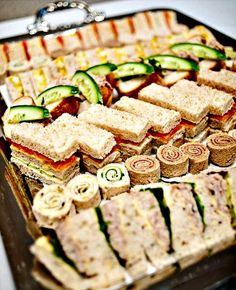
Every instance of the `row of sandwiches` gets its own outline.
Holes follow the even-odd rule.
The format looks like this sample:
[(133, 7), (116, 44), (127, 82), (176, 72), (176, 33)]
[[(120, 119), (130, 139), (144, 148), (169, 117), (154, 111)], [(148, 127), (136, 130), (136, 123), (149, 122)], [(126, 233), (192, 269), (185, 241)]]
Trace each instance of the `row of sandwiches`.
[[(63, 289), (106, 289), (113, 286), (118, 288), (123, 286), (132, 284), (138, 286), (145, 276), (145, 283), (142, 287), (147, 287), (151, 284), (159, 281), (174, 273), (179, 267), (183, 269), (199, 261), (205, 257), (223, 250), (235, 243), (235, 232), (231, 223), (235, 217), (236, 207), (235, 168), (228, 171), (198, 175), (184, 183), (157, 183), (136, 186), (129, 191), (113, 198), (96, 208), (81, 211), (63, 217), (55, 229), (55, 234), (39, 237), (30, 248), (38, 263), (34, 271), (34, 277), (47, 288), (53, 281)], [(44, 195), (44, 188), (35, 195)]]
[(6, 43), (0, 46), (0, 61), (1, 65), (0, 74), (0, 79), (8, 72), (13, 74), (20, 71), (25, 71), (31, 68), (40, 67), (49, 63), (51, 59), (81, 50), (90, 49), (96, 47), (112, 47), (127, 44), (132, 44), (138, 41), (148, 41), (155, 37), (166, 37), (175, 34), (179, 34), (187, 30), (187, 27), (177, 22), (176, 13), (172, 11), (164, 10), (166, 11), (148, 12), (142, 12), (130, 17), (125, 17), (120, 19), (110, 20), (98, 23), (89, 24), (77, 30), (67, 31), (60, 35), (50, 35), (43, 37), (36, 37), (22, 41)]
[[(12, 154), (11, 161), (17, 165), (23, 174), (40, 180), (44, 183), (67, 183), (73, 176), (78, 174), (81, 166), (91, 173), (96, 173), (98, 169), (110, 163), (124, 161), (131, 156), (144, 154), (150, 155), (157, 146), (164, 145), (174, 145), (178, 147), (187, 141), (195, 141), (202, 135), (206, 136), (205, 131), (208, 123), (205, 116), (193, 114), (196, 104), (185, 106), (186, 98), (182, 99), (182, 106), (180, 110), (181, 99), (179, 95), (166, 98), (160, 94), (156, 94), (153, 84), (141, 90), (139, 96), (147, 98), (158, 101), (163, 100), (172, 104), (171, 108), (165, 108), (137, 99), (123, 97), (110, 108), (100, 105), (90, 105), (88, 109), (82, 112), (76, 117), (65, 113), (49, 124), (24, 122), (19, 124), (8, 124), (7, 119), (7, 111), (5, 115), (4, 128), (5, 135), (11, 145)], [(198, 104), (206, 115), (209, 111), (209, 97), (202, 95), (202, 100)], [(234, 162), (235, 154), (235, 148), (232, 143), (233, 155), (232, 162), (214, 162), (221, 166), (227, 166)], [(232, 97), (226, 93), (224, 102), (230, 109), (232, 105)], [(185, 118), (189, 115), (194, 123), (181, 121), (181, 117)], [(213, 108), (216, 110), (222, 110), (222, 100)], [(216, 155), (220, 155), (221, 146), (216, 148)], [(169, 89), (156, 85), (158, 90), (166, 89), (169, 94)], [(211, 107), (214, 99), (211, 95)], [(179, 107), (172, 107), (177, 103)], [(214, 161), (218, 158), (210, 158)]]

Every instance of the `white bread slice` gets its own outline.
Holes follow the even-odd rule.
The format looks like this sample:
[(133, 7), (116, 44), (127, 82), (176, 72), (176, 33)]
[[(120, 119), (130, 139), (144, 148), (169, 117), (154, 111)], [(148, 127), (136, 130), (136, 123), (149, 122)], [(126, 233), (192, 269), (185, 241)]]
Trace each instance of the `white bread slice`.
[(193, 123), (198, 123), (201, 119), (207, 115), (209, 108), (208, 102), (200, 102), (195, 96), (189, 95), (184, 94), (180, 91), (167, 88), (153, 83), (140, 91), (138, 95), (138, 98), (156, 105), (161, 106), (168, 109), (172, 109), (180, 112), (182, 118), (187, 120)]
[(139, 117), (129, 113), (120, 111), (103, 106), (98, 104), (96, 105), (92, 105), (88, 110), (81, 113), (78, 117), (79, 120), (84, 121), (102, 128), (107, 130), (114, 134), (114, 135), (126, 140), (129, 140), (135, 142), (141, 142), (144, 138), (148, 130), (150, 129), (151, 125), (146, 119)]
[[(147, 41), (151, 39), (154, 35), (154, 31), (149, 25), (145, 12), (141, 12), (132, 17), (133, 24), (135, 29), (135, 32), (136, 40), (145, 41)], [(143, 23), (142, 24), (142, 25), (139, 24)]]
[(117, 32), (118, 36), (118, 41), (122, 44), (128, 44), (135, 43), (135, 35), (131, 29), (129, 22), (129, 19), (126, 17), (124, 18), (113, 20), (113, 23)]
[(233, 95), (236, 97), (236, 73), (228, 70), (223, 69), (219, 71), (203, 70), (201, 70), (198, 76), (197, 80), (199, 84), (204, 84), (216, 89), (224, 91)]
[(44, 39), (46, 44), (47, 50), (47, 51), (52, 58), (56, 58), (65, 54), (65, 50), (62, 44), (58, 39), (59, 38), (53, 37), (45, 37)]
[(94, 47), (98, 47), (99, 46), (99, 42), (97, 38), (93, 24), (88, 24), (90, 25), (83, 26), (79, 31), (80, 34), (82, 38), (83, 46), (84, 49), (89, 49)]
[(152, 130), (157, 131), (161, 133), (168, 133), (174, 128), (175, 128), (178, 123), (180, 123), (181, 119), (180, 113), (172, 110), (167, 109), (147, 103), (143, 101), (123, 96), (119, 101), (114, 104), (113, 108), (123, 111), (129, 112), (142, 117), (146, 119), (150, 122), (152, 126)]

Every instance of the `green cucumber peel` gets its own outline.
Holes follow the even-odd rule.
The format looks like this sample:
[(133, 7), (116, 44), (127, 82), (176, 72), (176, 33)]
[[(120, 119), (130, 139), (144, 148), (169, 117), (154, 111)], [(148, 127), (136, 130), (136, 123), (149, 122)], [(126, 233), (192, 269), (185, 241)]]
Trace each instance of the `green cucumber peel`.
[(103, 104), (103, 98), (99, 87), (97, 83), (94, 79), (94, 78), (90, 76), (87, 72), (80, 70), (76, 71), (76, 72), (72, 78), (72, 82), (77, 86), (78, 86), (80, 91), (85, 98), (91, 103), (93, 104), (97, 104), (98, 103)]
[(70, 97), (79, 93), (79, 91), (78, 87), (69, 85), (59, 85), (57, 86), (51, 87), (45, 90), (38, 95), (36, 99), (36, 104), (39, 105), (47, 105), (61, 100), (67, 97)]
[(116, 79), (124, 78), (127, 77), (134, 77), (142, 75), (148, 75), (154, 72), (154, 68), (150, 65), (145, 63), (139, 62), (128, 62), (126, 63), (125, 63), (118, 65), (116, 70), (114, 71), (114, 75)]
[(197, 43), (186, 42), (183, 42), (174, 44), (170, 47), (171, 50), (176, 53), (180, 51), (184, 51), (193, 53), (196, 57), (204, 59), (222, 60), (226, 60), (227, 58), (225, 54), (209, 46)]
[(111, 63), (103, 63), (105, 64), (100, 64), (93, 66), (89, 68), (88, 68), (86, 72), (90, 74), (90, 73), (94, 75), (103, 76), (105, 76), (109, 74), (113, 71), (117, 69), (117, 66), (115, 64)]

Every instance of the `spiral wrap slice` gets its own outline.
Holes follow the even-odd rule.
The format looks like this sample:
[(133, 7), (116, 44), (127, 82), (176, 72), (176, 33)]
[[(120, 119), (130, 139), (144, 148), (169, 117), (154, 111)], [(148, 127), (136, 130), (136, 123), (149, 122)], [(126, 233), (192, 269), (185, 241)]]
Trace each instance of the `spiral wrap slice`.
[(151, 156), (145, 155), (137, 155), (132, 157), (131, 157), (126, 160), (125, 165), (127, 169), (128, 170), (132, 185), (141, 184), (146, 184), (150, 183), (157, 182), (160, 177), (160, 165), (159, 161), (155, 158)]
[(201, 143), (197, 142), (192, 142), (184, 144), (180, 147), (180, 149), (183, 153), (189, 157), (189, 172), (193, 174), (196, 174), (205, 169), (208, 167), (209, 157), (209, 151), (205, 145)]
[(73, 201), (79, 211), (79, 209), (84, 209), (98, 206), (101, 201), (101, 198), (98, 184), (97, 179), (95, 176), (87, 174), (80, 174), (72, 179), (67, 185), (67, 187), (72, 197)]
[(69, 213), (72, 203), (72, 198), (68, 190), (63, 186), (55, 184), (51, 184), (53, 185), (48, 185), (43, 187), (35, 196), (33, 201), (33, 205), (32, 209), (35, 216), (39, 225), (43, 227), (50, 228), (55, 228), (58, 222)]
[(207, 144), (208, 148), (210, 151), (210, 161), (215, 164), (219, 166), (228, 166), (233, 164), (235, 160), (236, 156), (236, 139), (226, 133), (217, 133), (210, 135), (207, 139)]
[(187, 173), (189, 163), (188, 156), (183, 153), (180, 149), (174, 146), (168, 145), (163, 145), (158, 148), (157, 153), (157, 157), (160, 162), (161, 174), (162, 176), (167, 177), (175, 177), (183, 175)]
[(128, 190), (130, 185), (130, 180), (127, 169), (123, 165), (116, 163), (111, 163), (98, 170), (97, 175), (98, 183), (102, 191), (104, 199), (109, 199), (114, 196), (120, 193), (124, 192)]

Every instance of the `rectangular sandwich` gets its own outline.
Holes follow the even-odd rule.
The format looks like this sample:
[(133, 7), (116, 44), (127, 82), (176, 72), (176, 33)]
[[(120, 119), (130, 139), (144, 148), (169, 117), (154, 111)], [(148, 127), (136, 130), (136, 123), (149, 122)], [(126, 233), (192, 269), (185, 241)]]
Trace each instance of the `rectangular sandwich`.
[[(144, 215), (148, 214), (148, 204), (145, 208), (140, 202), (142, 198), (139, 194), (132, 193), (134, 194), (123, 193), (104, 204), (101, 208), (101, 212), (103, 220), (107, 225), (107, 231), (109, 234), (111, 245), (118, 254), (120, 259), (122, 259), (125, 266), (131, 276), (136, 278), (146, 273), (149, 267), (149, 260), (153, 266), (155, 266), (158, 272), (164, 275), (164, 271), (170, 268), (174, 262), (174, 259), (167, 254), (166, 249), (169, 246), (168, 241), (169, 237), (162, 219), (157, 224), (164, 230), (163, 234), (163, 238), (158, 240), (155, 230), (151, 227), (150, 220)], [(151, 214), (156, 214), (156, 218), (161, 216), (158, 207), (156, 212), (155, 209), (155, 200), (149, 201), (154, 208)], [(146, 201), (148, 202), (148, 197)]]
[(64, 47), (66, 54), (71, 53), (73, 53), (77, 51), (82, 48), (82, 43), (77, 33), (72, 33), (74, 34), (69, 33), (71, 34), (64, 34), (62, 35), (62, 39)]
[(79, 33), (81, 37), (83, 45), (83, 49), (88, 49), (92, 48), (97, 47), (100, 45), (98, 37), (98, 35), (96, 32), (96, 30), (94, 24), (89, 24), (80, 28)]
[(45, 38), (44, 36), (44, 41), (46, 48), (46, 49), (48, 53), (52, 58), (56, 58), (65, 54), (65, 51), (63, 43), (61, 39), (57, 37), (50, 36), (46, 36)]
[[(5, 124), (4, 129), (7, 136), (11, 143), (12, 155), (11, 160), (19, 167), (23, 174), (36, 178), (46, 183), (59, 182), (66, 182), (79, 172), (79, 166), (80, 158), (74, 153), (78, 150), (90, 158), (99, 160), (92, 165), (99, 167), (101, 162), (111, 154), (109, 161), (112, 162), (119, 156), (119, 152), (113, 153), (113, 149), (116, 144), (115, 140), (112, 134), (106, 131), (89, 124), (78, 121), (78, 119), (68, 114), (63, 114), (54, 122), (44, 127), (41, 123), (24, 123), (12, 125)], [(89, 171), (89, 160), (87, 162)]]
[(224, 91), (231, 94), (235, 97), (236, 97), (236, 73), (228, 70), (222, 69), (219, 71), (205, 70), (201, 70), (198, 76), (197, 80), (199, 84), (202, 84), (207, 85), (213, 88)]
[(140, 99), (165, 108), (174, 110), (180, 112), (182, 118), (190, 122), (197, 124), (207, 115), (209, 110), (209, 106), (208, 102), (204, 101), (199, 101), (199, 99), (189, 94), (184, 94), (180, 91), (174, 89), (170, 89), (153, 83), (143, 89), (139, 92), (138, 97)]
[(135, 30), (135, 34), (136, 40), (143, 41), (147, 41), (151, 39), (154, 35), (154, 31), (152, 28), (151, 23), (146, 13), (145, 12), (141, 12), (139, 13), (138, 13), (134, 16), (132, 18), (133, 25)]
[(132, 22), (130, 17), (124, 17), (124, 18), (113, 20), (112, 19), (112, 24), (117, 34), (117, 38), (120, 44), (130, 44), (135, 43), (135, 30)]
[(4, 46), (2, 45), (0, 45), (0, 84), (2, 84), (3, 83), (6, 76), (7, 70), (7, 57), (4, 51)]
[[(194, 190), (195, 196), (198, 200), (204, 226), (204, 239), (208, 249), (212, 254), (222, 250), (234, 244), (235, 240), (235, 233), (231, 225), (231, 218), (229, 210), (227, 203), (227, 191), (229, 188), (227, 190), (227, 183), (220, 174), (214, 173), (216, 174), (203, 175), (199, 175), (194, 178)], [(233, 181), (230, 179), (230, 185)]]
[[(134, 115), (129, 113), (120, 111), (102, 106), (103, 105), (92, 105), (89, 109), (85, 111), (78, 115), (78, 119), (97, 126), (111, 132), (113, 134), (117, 137), (117, 141), (118, 145), (125, 143), (128, 148), (128, 150), (123, 152), (124, 153), (128, 154), (129, 148), (132, 150), (133, 146), (131, 145), (137, 146), (137, 150), (141, 147), (145, 151), (147, 148), (145, 140), (147, 133), (151, 126), (148, 120)], [(142, 150), (139, 150), (138, 154), (143, 154)], [(149, 137), (149, 143), (151, 140)], [(135, 149), (132, 151), (137, 151)]]
[(95, 28), (99, 36), (99, 40), (101, 44), (101, 46), (106, 47), (112, 47), (119, 46), (120, 43), (119, 42), (117, 39), (117, 32), (115, 28), (114, 29), (113, 21), (105, 21), (97, 24), (95, 24)]
[(232, 95), (209, 87), (204, 85), (198, 86), (195, 82), (187, 80), (181, 80), (172, 87), (171, 90), (175, 93), (190, 95), (191, 95), (200, 101), (207, 102), (209, 103), (209, 113), (213, 115), (218, 115), (222, 116), (230, 110), (233, 104), (233, 97)]
[(158, 200), (161, 210), (169, 229), (171, 238), (171, 246), (174, 252), (174, 256), (179, 263), (181, 268), (184, 268), (197, 262), (208, 254), (206, 245), (203, 236), (203, 229), (204, 229), (200, 214), (199, 214), (197, 205), (192, 194), (192, 187), (187, 184), (169, 184), (155, 183), (157, 184), (152, 184), (140, 186), (136, 186), (135, 189), (141, 189), (150, 190)]
[(20, 42), (13, 42), (9, 43), (6, 45), (6, 49), (8, 60), (8, 71), (11, 73), (9, 74), (14, 74), (25, 71), (30, 69), (30, 63), (28, 60), (27, 55), (25, 49), (24, 42), (22, 41), (18, 41)]
[(114, 104), (113, 108), (135, 114), (135, 115), (140, 116), (148, 120), (152, 126), (149, 132), (150, 136), (154, 139), (156, 144), (159, 145), (174, 142), (179, 139), (183, 139), (184, 134), (184, 130), (179, 126), (181, 119), (180, 113), (175, 111), (164, 108), (139, 100), (127, 97), (122, 97), (119, 101)]
[(87, 209), (89, 210), (84, 210), (75, 215), (69, 216), (63, 221), (59, 225), (56, 229), (56, 233), (59, 240), (65, 253), (74, 263), (76, 269), (87, 277), (91, 277), (97, 281), (96, 289), (103, 289), (113, 285), (118, 284), (124, 281), (124, 272), (117, 259), (107, 242), (104, 234), (100, 231), (100, 227), (95, 209)]

